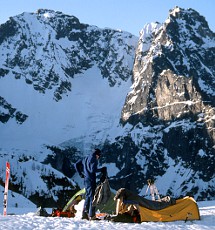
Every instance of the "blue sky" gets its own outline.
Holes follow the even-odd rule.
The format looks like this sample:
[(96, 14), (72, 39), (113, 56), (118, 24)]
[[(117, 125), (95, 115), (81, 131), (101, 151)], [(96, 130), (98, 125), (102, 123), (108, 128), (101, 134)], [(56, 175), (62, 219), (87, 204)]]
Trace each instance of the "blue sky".
[(0, 24), (6, 22), (10, 16), (14, 16), (26, 12), (36, 12), (37, 9), (41, 8), (50, 9), (63, 12), (63, 13), (75, 16), (80, 20), (80, 22), (98, 26), (98, 27), (103, 28), (108, 27), (114, 29), (120, 29), (131, 33), (138, 36), (140, 31), (146, 23), (158, 21), (159, 22), (164, 22), (168, 16), (169, 9), (171, 9), (176, 5), (185, 9), (192, 8), (199, 12), (203, 16), (205, 17), (208, 22), (210, 28), (215, 32), (215, 20), (214, 16), (215, 0), (0, 0), (1, 4), (0, 13)]

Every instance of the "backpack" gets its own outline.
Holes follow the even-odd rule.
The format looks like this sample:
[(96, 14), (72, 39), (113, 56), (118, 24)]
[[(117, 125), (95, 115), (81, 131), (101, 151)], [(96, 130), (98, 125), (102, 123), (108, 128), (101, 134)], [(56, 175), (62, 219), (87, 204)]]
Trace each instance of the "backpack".
[(109, 182), (107, 178), (103, 181), (105, 182), (100, 183), (97, 187), (95, 193), (93, 201), (93, 206), (95, 206), (101, 204), (106, 204), (108, 200), (109, 200), (111, 196), (111, 192)]

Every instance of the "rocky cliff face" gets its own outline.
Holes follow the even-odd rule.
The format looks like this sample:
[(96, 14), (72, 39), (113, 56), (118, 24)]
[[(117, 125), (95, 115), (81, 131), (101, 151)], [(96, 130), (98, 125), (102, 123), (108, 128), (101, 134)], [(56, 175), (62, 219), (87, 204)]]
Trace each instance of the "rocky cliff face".
[[(102, 29), (82, 23), (75, 17), (48, 10), (40, 10), (36, 13), (19, 15), (0, 26), (0, 45), (1, 49), (0, 74), (0, 129), (4, 142), (0, 151), (1, 165), (8, 159), (14, 164), (11, 184), (12, 188), (37, 203), (47, 200), (49, 204), (58, 202), (63, 203), (77, 189), (83, 185), (71, 164), (95, 147), (102, 148), (103, 156), (100, 163), (107, 166), (111, 187), (116, 190), (123, 187), (145, 195), (147, 179), (154, 178), (161, 194), (178, 197), (188, 195), (193, 196), (197, 199), (212, 199), (215, 195), (214, 191), (215, 137), (214, 127), (215, 117), (215, 79), (215, 35), (209, 28), (205, 19), (192, 9), (185, 10), (177, 7), (169, 12), (169, 17), (163, 24), (153, 23), (146, 25), (140, 33), (139, 39), (129, 33), (106, 29)], [(40, 179), (32, 185), (30, 175), (36, 174)], [(17, 139), (22, 142), (19, 147), (15, 141)], [(28, 145), (26, 140), (30, 140)]]
[[(141, 155), (144, 159), (148, 153), (152, 159), (157, 155), (157, 162), (153, 163), (153, 171), (148, 164), (144, 166), (146, 171), (154, 177), (159, 175), (164, 177), (169, 168), (166, 164), (169, 158), (174, 160), (174, 168), (181, 164), (191, 172), (189, 176), (185, 178), (183, 182), (179, 187), (181, 194), (186, 192), (191, 194), (198, 193), (201, 198), (215, 195), (210, 186), (206, 189), (196, 184), (197, 178), (205, 182), (213, 182), (214, 172), (214, 123), (215, 112), (214, 109), (215, 96), (214, 91), (214, 76), (215, 37), (213, 32), (209, 28), (205, 19), (192, 9), (184, 10), (177, 7), (170, 12), (168, 18), (163, 25), (155, 24), (148, 31), (146, 26), (142, 33), (150, 31), (145, 37), (141, 35), (136, 52), (133, 73), (133, 84), (132, 89), (127, 96), (125, 104), (122, 111), (122, 124), (130, 123), (135, 128), (140, 125), (145, 127), (149, 125), (153, 126), (154, 134), (150, 140), (151, 144), (148, 149), (141, 149), (145, 144), (150, 142), (143, 137), (145, 141), (138, 146), (141, 151)], [(152, 139), (160, 137), (158, 149), (154, 152), (153, 147), (156, 142)], [(179, 173), (171, 188), (177, 184), (181, 173)], [(191, 187), (187, 185), (191, 180), (193, 185)]]
[[(204, 104), (214, 106), (214, 58), (214, 33), (209, 29), (206, 20), (193, 10), (184, 10), (176, 8), (170, 12), (169, 17), (164, 24), (157, 29), (157, 27), (152, 29), (150, 39), (139, 39), (139, 45), (137, 49), (134, 67), (133, 89), (128, 96), (122, 114), (122, 120), (126, 121), (133, 116), (151, 113), (154, 117), (166, 121), (175, 118), (179, 118), (190, 112), (196, 114), (202, 111)], [(143, 46), (148, 43), (147, 49)], [(176, 107), (174, 103), (178, 103)]]

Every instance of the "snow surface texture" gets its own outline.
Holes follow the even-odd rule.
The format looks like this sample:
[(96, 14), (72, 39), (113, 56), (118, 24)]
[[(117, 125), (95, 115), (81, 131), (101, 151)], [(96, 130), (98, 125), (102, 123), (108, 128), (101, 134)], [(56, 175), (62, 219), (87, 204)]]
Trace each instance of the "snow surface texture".
[(191, 221), (183, 222), (185, 221), (165, 222), (144, 222), (140, 224), (126, 223), (117, 223), (103, 220), (99, 221), (89, 221), (80, 219), (81, 205), (84, 205), (80, 202), (77, 208), (77, 217), (73, 218), (53, 217), (45, 217), (35, 216), (36, 208), (27, 209), (25, 208), (20, 208), (8, 207), (8, 213), (14, 213), (14, 215), (3, 216), (1, 213), (0, 218), (0, 229), (23, 229), (27, 230), (36, 229), (56, 229), (54, 230), (61, 229), (99, 229), (111, 230), (118, 229), (146, 229), (150, 230), (159, 229), (170, 229), (179, 230), (193, 229), (197, 230), (208, 229), (212, 230), (215, 229), (215, 201), (205, 201), (201, 202), (198, 202), (200, 212), (201, 220)]

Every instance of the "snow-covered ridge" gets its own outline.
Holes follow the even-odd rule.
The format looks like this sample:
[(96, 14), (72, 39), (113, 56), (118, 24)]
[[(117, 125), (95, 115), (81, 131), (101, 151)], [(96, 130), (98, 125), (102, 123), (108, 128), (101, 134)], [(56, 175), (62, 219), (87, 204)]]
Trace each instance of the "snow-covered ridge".
[(151, 45), (150, 40), (152, 40), (152, 37), (155, 36), (155, 35), (158, 31), (162, 25), (159, 23), (148, 23), (148, 25), (147, 23), (141, 31), (140, 30), (140, 34), (139, 41), (138, 50), (140, 53), (144, 53), (144, 52), (148, 51)]

